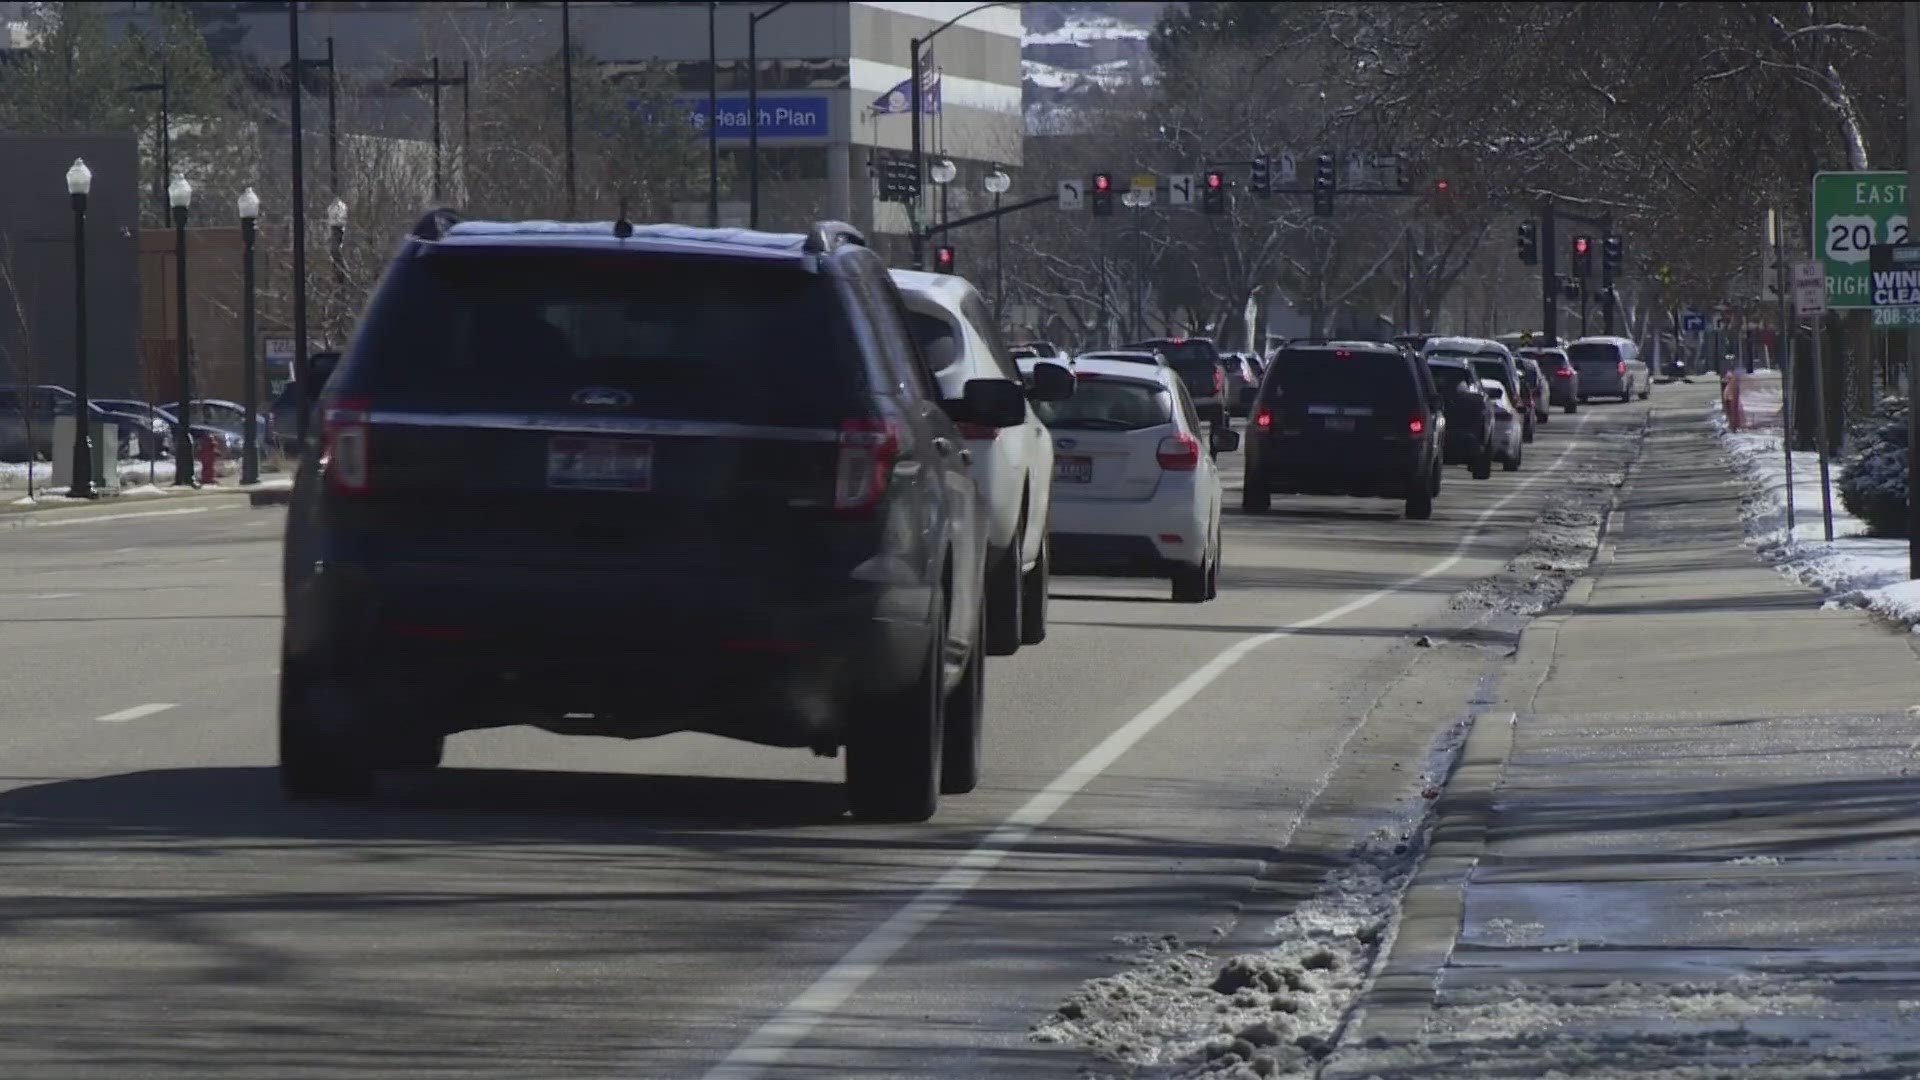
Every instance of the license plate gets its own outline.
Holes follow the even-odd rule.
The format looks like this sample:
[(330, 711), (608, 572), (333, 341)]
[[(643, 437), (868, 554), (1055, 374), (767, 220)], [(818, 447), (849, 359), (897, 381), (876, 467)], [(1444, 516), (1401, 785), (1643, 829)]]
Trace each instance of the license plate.
[(1352, 418), (1329, 417), (1324, 420), (1325, 429), (1334, 432), (1353, 432), (1355, 428), (1355, 422)]
[(1088, 456), (1064, 456), (1056, 458), (1054, 477), (1056, 481), (1075, 483), (1092, 483), (1093, 459)]
[(653, 459), (653, 442), (641, 439), (566, 437), (550, 438), (547, 465), (547, 478), (549, 487), (562, 488), (646, 492), (651, 490)]

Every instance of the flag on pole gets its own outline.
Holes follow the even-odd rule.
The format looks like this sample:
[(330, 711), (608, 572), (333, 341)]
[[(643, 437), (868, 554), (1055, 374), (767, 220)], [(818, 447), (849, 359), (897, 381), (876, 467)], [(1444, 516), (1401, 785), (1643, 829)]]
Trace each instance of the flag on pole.
[[(910, 93), (911, 75), (887, 92), (874, 100), (868, 108), (868, 112), (875, 115), (907, 114), (912, 111)], [(930, 52), (922, 58), (922, 70), (921, 74), (922, 96), (921, 106), (923, 114), (939, 113), (940, 109), (940, 72), (933, 62), (933, 56)]]

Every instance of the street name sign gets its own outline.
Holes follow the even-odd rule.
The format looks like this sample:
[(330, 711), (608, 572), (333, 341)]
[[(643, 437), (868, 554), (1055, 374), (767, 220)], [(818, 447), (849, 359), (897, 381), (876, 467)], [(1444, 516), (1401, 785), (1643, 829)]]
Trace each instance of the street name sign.
[(1877, 244), (1903, 245), (1908, 241), (1907, 174), (1903, 171), (1816, 172), (1812, 186), (1812, 252), (1826, 266), (1826, 307), (1834, 309), (1872, 308), (1869, 261), (1871, 248)]

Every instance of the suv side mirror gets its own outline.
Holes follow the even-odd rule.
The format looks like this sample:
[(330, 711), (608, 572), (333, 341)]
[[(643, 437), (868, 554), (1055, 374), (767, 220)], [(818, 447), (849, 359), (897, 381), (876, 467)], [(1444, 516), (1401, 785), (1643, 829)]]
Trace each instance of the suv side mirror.
[(1209, 442), (1211, 453), (1216, 456), (1222, 453), (1232, 452), (1238, 450), (1241, 444), (1241, 434), (1227, 427), (1215, 427), (1210, 431)]
[(1025, 422), (1027, 411), (1027, 397), (1025, 387), (1011, 379), (972, 379), (965, 384), (961, 403), (963, 416), (955, 418), (994, 428), (1015, 427)]
[(1036, 362), (1027, 378), (1028, 387), (1027, 395), (1031, 400), (1051, 402), (1068, 400), (1077, 390), (1077, 380), (1070, 370), (1062, 365), (1050, 362)]

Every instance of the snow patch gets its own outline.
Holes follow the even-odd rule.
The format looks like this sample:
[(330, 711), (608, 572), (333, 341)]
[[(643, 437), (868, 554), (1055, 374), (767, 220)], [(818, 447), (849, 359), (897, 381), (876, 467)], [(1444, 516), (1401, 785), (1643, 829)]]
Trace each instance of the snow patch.
[(1498, 573), (1472, 584), (1450, 603), (1455, 610), (1483, 610), (1532, 617), (1557, 603), (1593, 560), (1615, 492), (1625, 481), (1625, 471), (1578, 470), (1567, 475), (1559, 489), (1550, 495), (1522, 550)]

